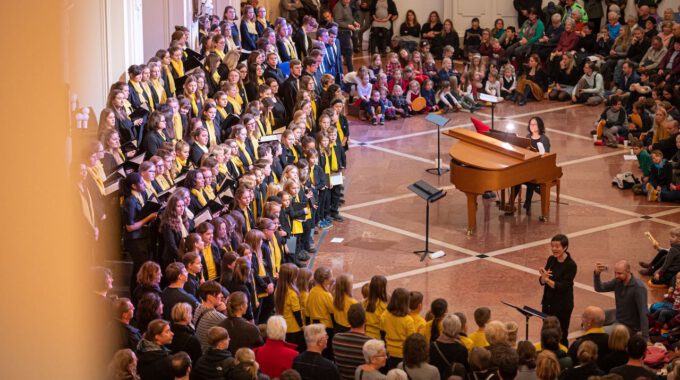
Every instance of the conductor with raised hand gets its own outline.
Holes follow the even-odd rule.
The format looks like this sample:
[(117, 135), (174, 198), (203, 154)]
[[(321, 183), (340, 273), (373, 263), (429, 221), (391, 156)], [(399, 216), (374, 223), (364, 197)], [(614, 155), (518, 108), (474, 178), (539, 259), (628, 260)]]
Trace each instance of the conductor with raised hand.
[(574, 307), (573, 285), (575, 276), (577, 271), (577, 266), (575, 262), (568, 251), (569, 242), (567, 236), (560, 234), (556, 234), (551, 240), (551, 248), (552, 254), (548, 259), (544, 268), (539, 268), (539, 282), (544, 288), (544, 292), (542, 300), (542, 312), (546, 314), (555, 316), (559, 319), (562, 330), (562, 343), (566, 345), (571, 314)]

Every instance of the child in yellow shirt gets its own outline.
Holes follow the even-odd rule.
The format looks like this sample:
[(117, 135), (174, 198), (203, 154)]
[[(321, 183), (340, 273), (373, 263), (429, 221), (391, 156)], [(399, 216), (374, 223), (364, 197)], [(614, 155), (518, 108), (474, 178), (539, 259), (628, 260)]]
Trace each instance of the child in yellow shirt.
[(409, 307), (410, 311), (409, 314), (413, 319), (416, 331), (419, 331), (421, 327), (426, 324), (426, 320), (420, 315), (423, 307), (423, 293), (416, 291), (411, 291), (409, 298)]
[(474, 315), (475, 322), (478, 326), (478, 330), (470, 334), (469, 337), (472, 341), (475, 347), (483, 348), (489, 346), (489, 342), (487, 341), (484, 329), (486, 324), (490, 321), (491, 317), (491, 310), (487, 307), (480, 307), (475, 310)]

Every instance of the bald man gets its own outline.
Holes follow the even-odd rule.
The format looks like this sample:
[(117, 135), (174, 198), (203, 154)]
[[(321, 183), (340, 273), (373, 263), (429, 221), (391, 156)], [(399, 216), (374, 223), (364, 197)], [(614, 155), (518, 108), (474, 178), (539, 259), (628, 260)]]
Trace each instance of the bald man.
[(629, 328), (634, 333), (639, 333), (646, 339), (648, 339), (647, 296), (647, 289), (643, 281), (634, 277), (630, 269), (630, 265), (626, 260), (621, 260), (614, 265), (614, 279), (603, 283), (600, 278), (601, 273), (608, 268), (600, 263), (596, 263), (594, 274), (594, 287), (597, 292), (609, 292), (614, 291), (616, 308), (615, 311), (615, 321)]
[(586, 332), (582, 336), (575, 340), (569, 348), (568, 353), (574, 363), (578, 363), (578, 359), (577, 354), (580, 344), (585, 341), (591, 341), (597, 345), (598, 349), (598, 366), (602, 368), (602, 361), (609, 352), (608, 342), (609, 336), (603, 328), (605, 318), (605, 314), (604, 310), (596, 306), (587, 306), (582, 313), (582, 318), (581, 327)]

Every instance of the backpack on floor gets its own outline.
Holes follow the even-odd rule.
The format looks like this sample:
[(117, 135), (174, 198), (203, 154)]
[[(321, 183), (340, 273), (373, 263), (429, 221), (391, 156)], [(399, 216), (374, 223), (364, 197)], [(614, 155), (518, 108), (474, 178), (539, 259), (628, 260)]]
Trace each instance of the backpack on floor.
[(615, 176), (612, 181), (612, 185), (616, 186), (620, 189), (630, 189), (636, 184), (640, 183), (640, 180), (634, 176), (632, 172), (628, 172), (620, 173)]

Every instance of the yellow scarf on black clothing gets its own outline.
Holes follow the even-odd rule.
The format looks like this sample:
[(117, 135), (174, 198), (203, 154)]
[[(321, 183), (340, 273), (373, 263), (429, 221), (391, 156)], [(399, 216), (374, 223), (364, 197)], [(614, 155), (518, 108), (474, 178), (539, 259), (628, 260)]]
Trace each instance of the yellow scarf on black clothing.
[(142, 86), (142, 87), (147, 97), (149, 106), (150, 106), (150, 111), (154, 111), (155, 109), (155, 105), (153, 99), (152, 93), (148, 83), (144, 82), (143, 81)]
[(203, 207), (207, 204), (207, 200), (206, 199), (203, 191), (199, 190), (194, 188), (194, 189), (191, 190), (191, 192), (197, 199), (201, 207)]
[(237, 145), (239, 149), (243, 154), (247, 161), (248, 165), (249, 166), (251, 166), (253, 164), (253, 160), (246, 148), (245, 145), (245, 143), (241, 142), (238, 140), (236, 140)]
[[(173, 59), (171, 59), (171, 64), (177, 74), (178, 77), (183, 77), (184, 75), (184, 68), (182, 60), (176, 61)], [(171, 85), (171, 89), (172, 91), (172, 87)], [(171, 75), (170, 75), (171, 77), (173, 76)]]

